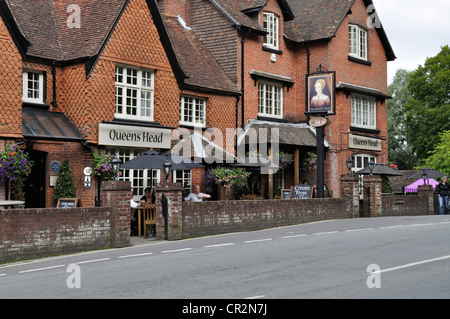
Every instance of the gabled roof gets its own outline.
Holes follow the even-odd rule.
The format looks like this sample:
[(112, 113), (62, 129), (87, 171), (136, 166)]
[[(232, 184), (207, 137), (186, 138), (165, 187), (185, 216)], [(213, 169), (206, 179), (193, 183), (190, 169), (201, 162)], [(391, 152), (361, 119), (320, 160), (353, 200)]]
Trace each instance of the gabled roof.
[[(302, 43), (330, 40), (335, 34), (346, 16), (351, 12), (351, 8), (356, 0), (287, 0), (295, 16), (293, 20), (285, 23), (285, 27), (284, 34), (287, 39), (293, 42)], [(396, 60), (396, 57), (382, 25), (375, 29), (384, 47), (388, 61)], [(372, 0), (363, 0), (366, 7), (373, 5)]]
[(237, 86), (232, 82), (206, 48), (193, 32), (183, 27), (177, 18), (170, 16), (162, 16), (166, 27), (173, 47), (183, 70), (187, 77), (184, 82), (183, 87), (187, 89), (202, 89), (225, 92), (235, 95), (240, 95), (241, 93)]
[(95, 5), (90, 1), (78, 1), (81, 20), (80, 28), (68, 27), (68, 20), (73, 12), (67, 12), (69, 3), (65, 1), (37, 0), (0, 0), (6, 1), (19, 27), (31, 44), (27, 52), (27, 56), (58, 61), (69, 61), (96, 55), (127, 1), (121, 0), (96, 0)]
[(353, 4), (354, 0), (288, 0), (295, 16), (293, 20), (285, 24), (285, 28), (284, 33), (286, 38), (294, 42), (308, 42), (328, 39), (334, 36), (334, 35)]
[[(269, 0), (210, 0), (211, 3), (231, 21), (231, 23), (239, 29), (250, 29), (258, 33), (265, 34), (266, 32), (264, 28), (259, 23), (257, 19), (252, 19), (248, 14), (253, 12), (257, 12), (263, 9)], [(286, 21), (292, 20), (294, 16), (286, 0), (276, 0), (282, 10), (285, 22)]]
[[(73, 61), (86, 61), (86, 73), (88, 77), (121, 16), (130, 0), (86, 0), (77, 2), (81, 19), (79, 29), (71, 24), (71, 15), (76, 12), (68, 9), (70, 2), (50, 0), (0, 0), (0, 12), (6, 19), (17, 43), (24, 48), (20, 51), (28, 57), (64, 63), (69, 63)], [(179, 85), (181, 85), (186, 77), (181, 68), (171, 45), (155, 0), (146, 0), (162, 42)]]

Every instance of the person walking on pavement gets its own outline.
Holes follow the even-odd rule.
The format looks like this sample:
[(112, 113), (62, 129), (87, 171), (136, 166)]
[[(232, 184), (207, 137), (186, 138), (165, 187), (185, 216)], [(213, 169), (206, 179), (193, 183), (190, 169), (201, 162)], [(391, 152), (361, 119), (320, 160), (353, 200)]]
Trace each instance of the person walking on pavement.
[(436, 190), (437, 195), (438, 193), (439, 203), (439, 209), (440, 215), (445, 215), (449, 214), (449, 191), (450, 189), (447, 176), (443, 177), (442, 182), (437, 185)]

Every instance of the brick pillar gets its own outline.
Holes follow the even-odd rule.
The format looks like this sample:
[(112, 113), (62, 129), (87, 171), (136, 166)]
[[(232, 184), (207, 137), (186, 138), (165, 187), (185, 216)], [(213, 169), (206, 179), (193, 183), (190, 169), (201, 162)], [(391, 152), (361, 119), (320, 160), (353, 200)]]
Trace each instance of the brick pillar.
[(341, 198), (348, 198), (350, 207), (349, 208), (352, 218), (358, 218), (359, 216), (359, 176), (356, 174), (346, 174), (341, 176), (341, 188), (340, 192), (341, 194)]
[[(182, 224), (183, 220), (182, 209), (182, 196), (184, 189), (180, 184), (168, 182), (170, 183), (163, 182), (155, 188), (156, 196), (156, 239), (178, 240), (182, 239)], [(163, 199), (163, 193), (167, 201), (167, 238), (164, 237), (165, 227), (165, 219), (164, 217), (165, 213), (163, 210), (164, 206)]]
[(377, 217), (382, 216), (382, 206), (381, 202), (382, 186), (382, 181), (381, 176), (377, 175), (366, 175), (363, 179), (364, 191), (365, 191), (364, 195), (365, 207), (369, 207), (370, 211), (370, 217)]
[(112, 207), (112, 212), (113, 216), (111, 218), (112, 226), (112, 242), (115, 247), (126, 247), (130, 246), (130, 224), (132, 211), (130, 207), (130, 201), (133, 196), (131, 182), (127, 181), (104, 181), (102, 184), (102, 206), (107, 207)]
[(434, 207), (434, 198), (433, 187), (430, 185), (419, 185), (418, 188), (418, 195), (421, 196), (427, 197), (428, 207), (428, 213), (429, 215), (433, 215), (435, 214)]

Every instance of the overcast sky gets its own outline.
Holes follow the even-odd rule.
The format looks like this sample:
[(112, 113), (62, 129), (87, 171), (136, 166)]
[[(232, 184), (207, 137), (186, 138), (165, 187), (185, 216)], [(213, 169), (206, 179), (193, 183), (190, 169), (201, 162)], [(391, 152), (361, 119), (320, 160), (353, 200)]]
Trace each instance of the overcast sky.
[(442, 46), (446, 45), (450, 45), (450, 0), (373, 0), (377, 12), (398, 60), (388, 63), (388, 78), (390, 83), (396, 72), (399, 68), (410, 70), (415, 70), (419, 65), (423, 65), (427, 57), (431, 57), (437, 55), (440, 51)]

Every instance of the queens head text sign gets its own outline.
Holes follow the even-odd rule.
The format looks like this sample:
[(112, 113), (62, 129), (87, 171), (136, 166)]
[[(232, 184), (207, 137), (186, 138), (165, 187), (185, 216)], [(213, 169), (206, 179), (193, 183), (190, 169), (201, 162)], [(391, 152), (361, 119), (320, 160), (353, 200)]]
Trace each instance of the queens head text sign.
[(105, 123), (99, 123), (99, 145), (116, 146), (121, 146), (134, 147), (170, 149), (171, 143), (171, 129), (158, 128), (134, 126), (109, 124)]
[(349, 134), (349, 146), (350, 148), (367, 150), (377, 151), (381, 151), (382, 150), (382, 146), (381, 144), (382, 140), (374, 138), (363, 136), (355, 135), (353, 134)]

